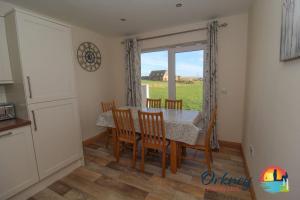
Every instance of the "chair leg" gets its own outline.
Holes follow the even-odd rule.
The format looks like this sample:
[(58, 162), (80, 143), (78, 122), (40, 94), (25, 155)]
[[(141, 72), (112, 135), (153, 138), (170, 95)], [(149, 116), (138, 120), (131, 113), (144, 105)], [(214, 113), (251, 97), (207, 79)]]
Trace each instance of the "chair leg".
[(109, 128), (107, 129), (106, 138), (106, 142), (105, 147), (108, 148), (109, 144), (109, 140), (111, 133), (111, 129)]
[(132, 167), (135, 168), (136, 163), (137, 151), (136, 153), (137, 149), (136, 145), (137, 147), (136, 143), (133, 143), (133, 154)]
[(142, 145), (141, 156), (141, 161), (140, 168), (141, 172), (144, 172), (144, 166), (145, 154), (145, 150), (143, 146)]
[(120, 156), (120, 143), (118, 140), (116, 143), (116, 162), (119, 162)]
[(113, 148), (113, 152), (115, 159), (117, 156), (117, 137), (116, 132), (113, 128), (112, 131), (112, 136)]
[(166, 151), (165, 147), (162, 151), (162, 177), (165, 177), (166, 173)]

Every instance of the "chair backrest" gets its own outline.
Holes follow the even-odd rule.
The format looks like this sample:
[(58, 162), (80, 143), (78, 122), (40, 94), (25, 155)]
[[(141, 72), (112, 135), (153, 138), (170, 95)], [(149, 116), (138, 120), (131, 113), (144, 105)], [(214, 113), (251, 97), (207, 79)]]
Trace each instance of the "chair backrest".
[(183, 101), (181, 100), (172, 100), (166, 99), (165, 102), (165, 108), (167, 109), (171, 109), (182, 110)]
[(126, 141), (134, 141), (136, 136), (135, 127), (134, 129), (134, 124), (131, 111), (130, 109), (117, 109), (113, 108), (112, 112), (116, 129), (117, 137)]
[(166, 146), (165, 130), (164, 123), (163, 114), (162, 112), (158, 112), (154, 113), (138, 111), (139, 121), (143, 143), (153, 147)]
[(161, 99), (151, 99), (147, 98), (146, 103), (146, 107), (149, 108), (161, 108)]
[(115, 101), (111, 101), (113, 102), (101, 102), (102, 111), (105, 112), (111, 111), (112, 109), (116, 107), (115, 105)]
[(212, 113), (211, 118), (209, 122), (207, 131), (205, 141), (205, 145), (207, 148), (210, 147), (211, 136), (216, 124), (217, 111), (217, 107), (216, 106)]

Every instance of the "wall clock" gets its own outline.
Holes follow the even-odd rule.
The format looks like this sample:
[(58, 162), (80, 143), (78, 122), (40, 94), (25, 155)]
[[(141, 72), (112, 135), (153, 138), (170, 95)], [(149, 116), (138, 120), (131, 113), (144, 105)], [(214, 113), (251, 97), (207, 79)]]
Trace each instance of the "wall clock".
[(83, 69), (89, 72), (94, 72), (100, 68), (101, 64), (101, 54), (97, 46), (94, 44), (90, 42), (83, 42), (83, 43), (79, 45), (77, 52), (77, 58), (80, 65)]

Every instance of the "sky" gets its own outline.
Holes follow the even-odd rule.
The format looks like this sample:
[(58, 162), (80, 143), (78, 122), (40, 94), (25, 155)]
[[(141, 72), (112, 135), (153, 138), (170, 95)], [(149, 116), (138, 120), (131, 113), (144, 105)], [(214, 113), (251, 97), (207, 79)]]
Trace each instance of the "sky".
[[(203, 77), (203, 55), (204, 51), (192, 51), (188, 52), (184, 52), (176, 53), (176, 76), (200, 77)], [(168, 66), (168, 51), (155, 51), (157, 52), (142, 53), (141, 56), (141, 72), (142, 76), (148, 76), (152, 70), (167, 70)]]

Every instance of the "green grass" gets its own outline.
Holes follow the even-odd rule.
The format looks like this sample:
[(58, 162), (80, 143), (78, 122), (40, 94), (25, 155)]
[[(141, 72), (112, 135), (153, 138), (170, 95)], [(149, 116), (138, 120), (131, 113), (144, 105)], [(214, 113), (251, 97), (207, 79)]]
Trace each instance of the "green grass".
[[(190, 110), (197, 110), (201, 111), (202, 110), (203, 100), (203, 81), (194, 81), (194, 83), (192, 84), (180, 83), (176, 82), (176, 99), (182, 99), (183, 101), (183, 109)], [(150, 98), (161, 98), (164, 105), (164, 103), (165, 99), (168, 98), (168, 82), (164, 81), (158, 81), (142, 80), (142, 84), (148, 84), (149, 86), (149, 94)]]

